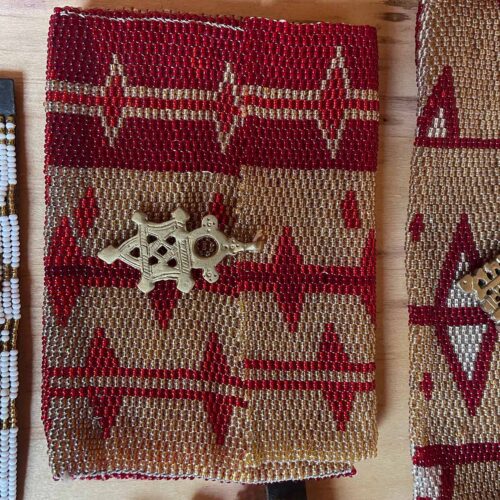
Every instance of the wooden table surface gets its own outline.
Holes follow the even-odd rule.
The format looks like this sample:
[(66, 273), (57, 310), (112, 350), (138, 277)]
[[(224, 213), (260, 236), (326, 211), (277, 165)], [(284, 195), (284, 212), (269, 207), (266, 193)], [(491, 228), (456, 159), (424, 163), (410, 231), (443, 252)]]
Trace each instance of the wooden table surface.
[[(195, 0), (187, 1), (107, 0), (72, 1), (74, 6), (91, 7), (189, 10), (198, 13), (272, 17), (293, 20), (319, 20), (373, 25), (377, 27), (379, 39), (381, 120), (377, 182), (378, 281), (377, 375), (379, 442), (377, 458), (356, 464), (358, 475), (353, 478), (313, 481), (307, 483), (308, 499), (389, 500), (411, 499), (411, 467), (408, 434), (408, 337), (404, 267), (404, 238), (410, 161), (415, 121), (416, 99), (414, 55), (414, 31), (417, 0)], [(32, 0), (1, 0), (0, 5), (0, 77), (15, 78), (19, 128), (19, 208), (21, 220), (22, 266), (22, 317), (20, 340), (21, 393), (19, 400), (20, 427), (19, 482), (20, 498), (41, 500), (76, 499), (138, 500), (179, 499), (211, 500), (222, 499), (256, 500), (264, 498), (264, 488), (201, 481), (52, 481), (48, 463), (46, 445), (40, 415), (43, 220), (44, 214), (43, 154), (45, 62), (48, 20), (54, 6), (64, 6), (64, 1)]]

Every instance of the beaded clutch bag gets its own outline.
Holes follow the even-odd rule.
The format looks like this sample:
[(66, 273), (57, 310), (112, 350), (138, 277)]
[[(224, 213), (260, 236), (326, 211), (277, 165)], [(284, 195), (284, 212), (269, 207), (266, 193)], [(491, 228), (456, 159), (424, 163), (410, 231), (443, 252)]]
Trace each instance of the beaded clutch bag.
[[(500, 6), (496, 0), (451, 2), (444, 0), (421, 1), (417, 21), (417, 73), (419, 112), (411, 177), (407, 245), (407, 279), (409, 296), (410, 344), (410, 418), (415, 499), (498, 499), (498, 462), (500, 458), (500, 440), (498, 422), (500, 367), (498, 331), (495, 326), (495, 310), (498, 306), (498, 268), (495, 276), (495, 257), (500, 251), (499, 226), (500, 146), (500, 109), (498, 95), (498, 51), (500, 36)], [(476, 271), (484, 266), (477, 276), (483, 276), (489, 295), (472, 295)]]
[[(353, 462), (376, 454), (374, 370), (375, 266), (374, 201), (378, 116), (376, 33), (373, 28), (319, 23), (303, 25), (253, 18), (239, 20), (159, 13), (84, 11), (58, 8), (50, 21), (47, 79), (45, 278), (43, 390), (43, 416), (54, 477), (92, 478), (125, 477), (148, 478), (198, 477), (243, 482), (262, 482), (354, 474)], [(202, 250), (226, 253), (197, 267), (193, 255), (201, 234), (214, 237)]]

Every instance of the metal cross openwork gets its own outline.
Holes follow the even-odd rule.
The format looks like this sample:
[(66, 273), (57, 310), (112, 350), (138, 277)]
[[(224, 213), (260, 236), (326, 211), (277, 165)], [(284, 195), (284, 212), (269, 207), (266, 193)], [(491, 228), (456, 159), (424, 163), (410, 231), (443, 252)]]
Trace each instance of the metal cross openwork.
[(160, 223), (149, 222), (143, 213), (135, 212), (131, 218), (138, 226), (137, 234), (122, 243), (119, 247), (109, 246), (98, 253), (99, 258), (110, 264), (119, 259), (142, 272), (142, 277), (137, 286), (142, 292), (147, 293), (153, 290), (156, 282), (166, 280), (175, 280), (180, 291), (187, 293), (194, 287), (195, 282), (191, 274), (191, 269), (201, 269), (205, 280), (210, 283), (216, 282), (219, 277), (216, 267), (226, 256), (235, 255), (241, 252), (260, 252), (263, 247), (263, 241), (256, 237), (252, 243), (243, 243), (224, 234), (218, 227), (218, 219), (212, 215), (204, 216), (201, 227), (189, 232), (185, 226), (190, 216), (181, 207), (172, 212), (170, 220)]
[(480, 303), (481, 307), (491, 318), (497, 325), (500, 325), (500, 253), (495, 259), (488, 263), (474, 273), (464, 276), (458, 283), (461, 289), (468, 294), (473, 294)]

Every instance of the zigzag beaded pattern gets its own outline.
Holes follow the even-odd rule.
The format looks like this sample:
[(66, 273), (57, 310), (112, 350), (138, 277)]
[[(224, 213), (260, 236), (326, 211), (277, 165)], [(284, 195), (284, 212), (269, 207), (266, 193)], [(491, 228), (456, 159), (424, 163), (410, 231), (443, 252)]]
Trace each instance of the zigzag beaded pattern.
[[(354, 462), (375, 454), (376, 437), (374, 381), (375, 243), (373, 206), (378, 114), (376, 39), (373, 28), (318, 23), (301, 25), (253, 18), (240, 20), (183, 15), (58, 9), (51, 19), (47, 76), (46, 191), (43, 416), (54, 477), (82, 478), (153, 478), (200, 477), (230, 481), (261, 482), (355, 474)], [(139, 272), (119, 262), (109, 265), (96, 257), (101, 248), (126, 240), (135, 232), (129, 216), (138, 209), (154, 221), (166, 220), (179, 205), (191, 214), (194, 228), (207, 213), (216, 215), (224, 232), (247, 242), (260, 230), (267, 240), (263, 253), (227, 259), (216, 267), (221, 278), (213, 285), (198, 277), (191, 293), (181, 294), (172, 282), (159, 282), (147, 296), (136, 290)]]

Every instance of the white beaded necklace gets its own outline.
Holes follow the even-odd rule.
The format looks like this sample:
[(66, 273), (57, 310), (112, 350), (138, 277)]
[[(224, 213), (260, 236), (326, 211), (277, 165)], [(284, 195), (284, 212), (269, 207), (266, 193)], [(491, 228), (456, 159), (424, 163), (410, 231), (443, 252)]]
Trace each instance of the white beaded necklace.
[(0, 115), (0, 257), (2, 276), (0, 311), (0, 417), (1, 424), (0, 433), (0, 499), (14, 500), (16, 496), (17, 456), (17, 420), (15, 403), (19, 390), (17, 337), (20, 314), (20, 298), (18, 272), (20, 257), (19, 230), (18, 218), (15, 212), (14, 196), (16, 183), (15, 121), (13, 116), (4, 117)]

